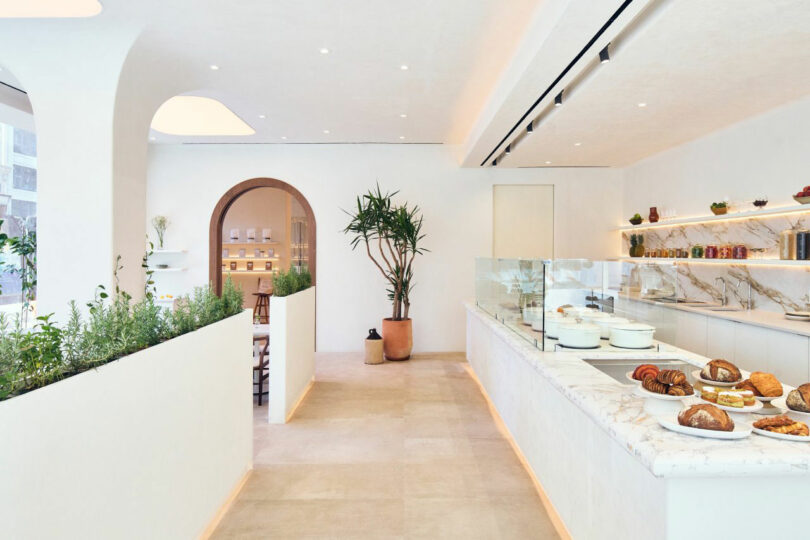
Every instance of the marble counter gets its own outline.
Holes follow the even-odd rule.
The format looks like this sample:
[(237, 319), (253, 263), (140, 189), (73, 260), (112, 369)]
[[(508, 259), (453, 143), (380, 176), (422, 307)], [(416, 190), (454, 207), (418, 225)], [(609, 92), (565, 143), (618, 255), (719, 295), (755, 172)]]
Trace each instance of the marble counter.
[(638, 293), (623, 293), (617, 293), (617, 299), (621, 299), (642, 302), (669, 309), (699, 314), (714, 318), (737, 322), (779, 331), (810, 337), (810, 322), (790, 320), (786, 319), (783, 313), (756, 309), (748, 311), (714, 311), (693, 306), (662, 302), (644, 298)]
[[(644, 399), (633, 394), (634, 386), (622, 384), (588, 364), (582, 359), (616, 358), (618, 353), (562, 352), (541, 352), (520, 338), (512, 331), (472, 304), (467, 304), (468, 317), (474, 317), (503, 342), (566, 399), (573, 403), (613, 440), (636, 459), (656, 477), (695, 477), (805, 475), (810, 474), (810, 443), (788, 442), (755, 435), (736, 441), (697, 438), (665, 430), (643, 408)], [(673, 347), (671, 352), (628, 352), (625, 357), (639, 359), (679, 359), (700, 367), (709, 359)]]

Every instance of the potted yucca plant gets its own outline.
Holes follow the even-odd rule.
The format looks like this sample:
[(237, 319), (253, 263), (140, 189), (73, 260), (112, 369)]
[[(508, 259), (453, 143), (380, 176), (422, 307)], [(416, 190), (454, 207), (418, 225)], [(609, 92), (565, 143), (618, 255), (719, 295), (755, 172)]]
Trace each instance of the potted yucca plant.
[(368, 256), (388, 283), (387, 294), (392, 306), (391, 316), (382, 321), (384, 355), (389, 360), (408, 360), (412, 349), (412, 322), (410, 318), (410, 294), (413, 289), (413, 264), (416, 256), (427, 252), (420, 244), (425, 236), (422, 232), (422, 219), (418, 206), (410, 207), (406, 204), (395, 205), (392, 200), (397, 193), (382, 193), (379, 185), (356, 199), (356, 211), (346, 212), (350, 217), (350, 221), (343, 232), (352, 236), (351, 242), (352, 250), (363, 245)]

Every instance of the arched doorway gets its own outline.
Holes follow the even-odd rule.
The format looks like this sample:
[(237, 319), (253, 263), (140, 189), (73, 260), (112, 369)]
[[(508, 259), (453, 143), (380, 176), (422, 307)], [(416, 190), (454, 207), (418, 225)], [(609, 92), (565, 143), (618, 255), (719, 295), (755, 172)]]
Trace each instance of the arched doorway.
[(222, 263), (223, 241), (222, 231), (225, 217), (228, 211), (237, 199), (250, 191), (261, 188), (275, 188), (289, 193), (300, 205), (304, 211), (307, 223), (306, 232), (306, 239), (308, 246), (308, 268), (312, 276), (313, 285), (316, 285), (316, 258), (317, 254), (316, 243), (316, 223), (313, 211), (307, 200), (297, 189), (283, 181), (271, 178), (254, 178), (242, 182), (229, 189), (221, 198), (215, 207), (211, 218), (209, 230), (209, 279), (213, 286), (216, 293), (221, 295), (223, 279)]

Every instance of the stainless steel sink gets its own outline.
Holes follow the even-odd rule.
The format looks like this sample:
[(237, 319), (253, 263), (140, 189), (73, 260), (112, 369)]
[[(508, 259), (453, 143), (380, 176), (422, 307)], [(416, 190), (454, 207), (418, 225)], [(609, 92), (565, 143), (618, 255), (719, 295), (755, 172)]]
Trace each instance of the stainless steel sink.
[(677, 369), (682, 371), (687, 375), (688, 381), (693, 382), (690, 372), (697, 368), (691, 364), (682, 360), (676, 359), (634, 359), (630, 358), (590, 359), (585, 358), (584, 361), (600, 371), (621, 383), (629, 385), (634, 384), (626, 378), (627, 372), (632, 372), (639, 364), (651, 364), (655, 365), (661, 369)]

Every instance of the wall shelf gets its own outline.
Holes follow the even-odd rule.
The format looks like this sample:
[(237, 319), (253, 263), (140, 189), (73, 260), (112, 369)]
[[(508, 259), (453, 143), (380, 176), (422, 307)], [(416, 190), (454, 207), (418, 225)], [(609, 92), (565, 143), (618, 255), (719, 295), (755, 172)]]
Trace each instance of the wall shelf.
[(225, 275), (229, 274), (233, 275), (246, 274), (270, 274), (277, 273), (277, 270), (222, 270), (222, 274)]
[(645, 222), (639, 225), (627, 225), (619, 227), (614, 230), (623, 231), (635, 231), (639, 230), (670, 227), (674, 226), (747, 219), (753, 219), (777, 216), (783, 214), (788, 214), (804, 212), (810, 212), (810, 204), (806, 205), (799, 204), (797, 205), (750, 210), (726, 214), (717, 216), (713, 215), (708, 215), (685, 218), (680, 218), (672, 219), (656, 223), (652, 223)]
[(160, 254), (182, 254), (187, 253), (187, 249), (157, 249), (157, 248), (153, 250), (153, 254), (155, 255)]
[(172, 267), (168, 268), (150, 268), (150, 270), (157, 273), (172, 272), (179, 272), (186, 271), (186, 267)]
[(246, 261), (278, 261), (279, 257), (275, 256), (273, 257), (223, 257), (222, 260), (225, 261), (241, 261), (239, 260)]
[(810, 260), (791, 260), (769, 259), (731, 259), (679, 258), (628, 257), (623, 257), (610, 260), (640, 264), (644, 263), (657, 264), (685, 263), (690, 264), (738, 265), (751, 266), (799, 266), (810, 267)]
[(224, 247), (229, 245), (244, 246), (250, 246), (273, 245), (277, 245), (281, 243), (277, 241), (229, 241), (223, 240), (222, 245)]

